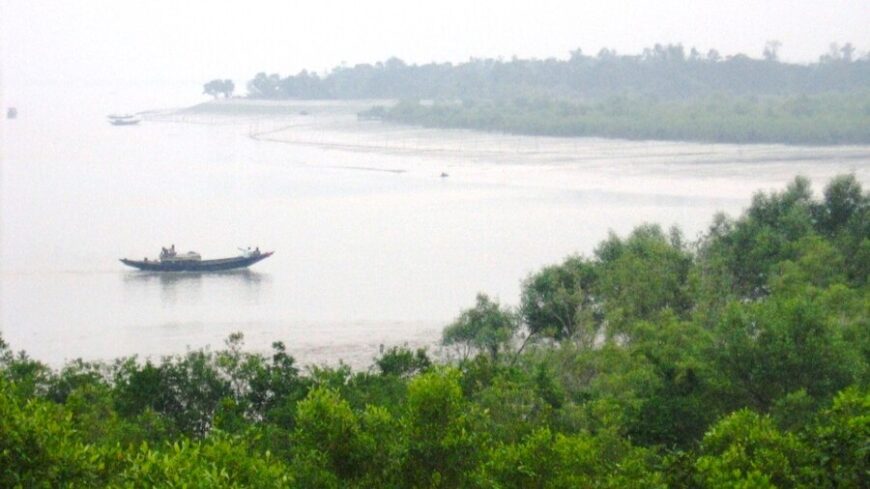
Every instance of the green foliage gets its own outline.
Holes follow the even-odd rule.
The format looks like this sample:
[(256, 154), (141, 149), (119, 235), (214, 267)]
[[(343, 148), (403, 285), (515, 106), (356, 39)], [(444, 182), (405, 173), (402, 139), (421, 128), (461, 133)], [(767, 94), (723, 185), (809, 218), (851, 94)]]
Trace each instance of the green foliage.
[(711, 488), (755, 487), (795, 488), (812, 487), (817, 475), (812, 463), (813, 450), (792, 434), (780, 432), (769, 417), (759, 415), (751, 411), (741, 410), (718, 422), (704, 437), (696, 464), (701, 485)]
[(474, 412), (467, 410), (459, 382), (459, 372), (451, 368), (424, 374), (412, 380), (408, 390), (407, 434), (408, 452), (402, 470), (405, 478), (412, 486), (447, 487), (458, 487), (465, 484), (470, 474), (477, 465), (481, 450), (485, 445), (486, 439), (483, 433), (475, 433), (470, 428)]
[(0, 376), (0, 487), (57, 487), (61, 486), (82, 487), (97, 485), (100, 479), (102, 465), (100, 453), (91, 446), (82, 443), (72, 425), (70, 413), (62, 406), (38, 399), (24, 400), (17, 396), (14, 384)]
[(46, 393), (46, 397), (56, 402), (63, 403), (72, 392), (85, 387), (104, 388), (108, 387), (103, 366), (99, 364), (85, 362), (79, 359), (68, 363), (62, 368), (57, 376), (52, 379)]
[(817, 411), (818, 406), (816, 400), (808, 394), (804, 388), (797, 391), (789, 393), (775, 401), (770, 411), (770, 415), (780, 429), (787, 431), (795, 432), (810, 424)]
[(476, 420), (480, 425), (478, 429), (489, 434), (494, 440), (508, 442), (517, 442), (540, 426), (546, 426), (563, 401), (564, 396), (552, 373), (544, 365), (540, 365), (537, 372), (530, 375), (521, 374), (515, 371), (502, 373), (492, 380), (490, 384), (474, 395), (474, 403), (487, 415)]
[(310, 392), (306, 399), (299, 403), (297, 409), (297, 428), (295, 436), (300, 450), (314, 450), (323, 455), (331, 471), (344, 478), (348, 478), (358, 475), (359, 460), (355, 448), (359, 429), (358, 422), (348, 403), (340, 398), (337, 392), (326, 388), (316, 388)]
[(633, 447), (625, 440), (608, 433), (593, 436), (586, 434), (573, 435), (553, 434), (548, 429), (544, 428), (531, 434), (521, 443), (497, 446), (492, 451), (489, 462), (484, 466), (479, 477), (482, 487), (503, 488), (619, 488), (626, 487), (649, 488), (664, 488), (663, 478), (654, 468), (653, 458), (644, 450)]
[(295, 442), (294, 467), (308, 466), (300, 471), (304, 476), (306, 485), (331, 485), (337, 481), (352, 483), (360, 487), (389, 486), (397, 480), (402, 441), (396, 436), (400, 429), (399, 424), (386, 409), (369, 405), (361, 412), (357, 413), (336, 391), (320, 387), (312, 390), (298, 406), (298, 425), (293, 437)]
[(606, 298), (605, 309), (611, 335), (630, 333), (629, 325), (639, 320), (649, 320), (667, 310), (682, 314), (690, 310), (691, 304), (687, 288), (688, 273), (692, 262), (691, 255), (682, 248), (680, 236), (676, 234), (669, 240), (657, 225), (637, 227), (625, 241), (613, 235), (596, 250), (599, 265), (597, 274), (600, 278), (598, 288), (602, 297)]
[(44, 396), (48, 391), (51, 384), (52, 373), (48, 366), (31, 358), (23, 351), (14, 355), (3, 342), (0, 346), (0, 373), (10, 381), (17, 394), (25, 398), (29, 398), (37, 396)]
[(643, 357), (648, 363), (650, 372), (656, 380), (648, 385), (652, 387), (639, 406), (637, 416), (627, 429), (633, 440), (645, 445), (659, 445), (683, 447), (690, 447), (702, 436), (706, 429), (724, 409), (721, 400), (715, 398), (717, 376), (708, 360), (710, 350), (713, 346), (713, 339), (708, 332), (694, 323), (682, 322), (670, 316), (655, 324), (645, 322), (636, 327), (630, 350), (634, 355)]
[(865, 144), (870, 141), (870, 132), (867, 128), (869, 114), (862, 108), (868, 104), (868, 92), (862, 90), (851, 93), (828, 93), (813, 96), (813, 104), (819, 108), (808, 114), (793, 112), (790, 108), (796, 96), (771, 95), (763, 98), (716, 94), (676, 101), (643, 96), (613, 97), (595, 102), (557, 96), (536, 98), (533, 102), (526, 102), (524, 98), (487, 100), (472, 104), (445, 102), (424, 105), (415, 99), (402, 101), (377, 117), (388, 121), (432, 127), (454, 127), (519, 134), (571, 137), (601, 137), (640, 140), (675, 140), (732, 143), (778, 143), (828, 145), (835, 144)]
[(293, 487), (293, 479), (283, 465), (268, 454), (253, 456), (246, 451), (243, 443), (238, 440), (213, 437), (205, 442), (193, 442), (186, 440), (156, 448), (143, 444), (124, 455), (124, 469), (110, 482), (109, 487), (127, 488), (140, 487), (230, 488), (258, 488), (263, 487), (286, 488)]
[[(693, 49), (688, 55), (682, 45), (656, 45), (637, 55), (620, 55), (609, 49), (602, 49), (597, 56), (587, 56), (579, 49), (572, 51), (569, 59), (495, 59), (475, 58), (459, 64), (446, 63), (410, 64), (396, 58), (377, 63), (337, 67), (323, 76), (307, 71), (285, 77), (276, 74), (258, 73), (248, 84), (249, 96), (254, 98), (427, 99), (457, 102), (443, 104), (438, 110), (448, 110), (462, 100), (462, 106), (481, 106), (491, 99), (508, 100), (518, 109), (532, 112), (536, 107), (561, 98), (607, 101), (606, 110), (616, 115), (630, 116), (621, 100), (625, 94), (639, 94), (653, 101), (709, 96), (712, 103), (723, 97), (721, 107), (742, 115), (751, 109), (744, 104), (735, 103), (725, 96), (744, 96), (791, 95), (795, 99), (781, 108), (781, 113), (808, 119), (824, 108), (812, 95), (827, 92), (862, 90), (868, 86), (868, 58), (847, 59), (828, 57), (810, 65), (783, 63), (774, 58), (753, 59), (741, 54), (724, 57), (713, 50), (703, 57)], [(582, 114), (590, 108), (580, 103), (552, 110), (553, 116)], [(694, 117), (680, 125), (705, 119), (705, 115), (688, 113)], [(780, 114), (777, 107), (763, 106), (761, 110), (771, 109), (771, 119)], [(616, 122), (630, 123), (629, 117)], [(714, 119), (718, 114), (710, 114), (706, 119)]]
[(227, 349), (217, 354), (206, 350), (191, 351), (182, 356), (165, 357), (158, 366), (149, 361), (139, 364), (134, 357), (116, 362), (113, 377), (118, 412), (127, 417), (136, 416), (150, 410), (170, 420), (175, 430), (194, 437), (204, 437), (213, 427), (216, 414), (222, 413), (225, 429), (232, 412), (244, 420), (261, 419), (271, 416), (281, 417), (286, 408), (284, 404), (303, 398), (308, 387), (306, 381), (300, 379), (292, 358), (287, 355), (284, 346), (280, 342), (273, 344), (274, 353), (270, 362), (260, 355), (242, 352), (243, 338), (241, 334), (234, 334), (227, 341)]
[(492, 359), (496, 360), (501, 352), (506, 349), (518, 328), (518, 320), (513, 312), (500, 306), (498, 302), (492, 300), (484, 294), (477, 294), (476, 304), (473, 308), (463, 311), (457, 319), (443, 330), (442, 344), (446, 346), (455, 345), (461, 345), (465, 347), (465, 357), (473, 350), (488, 352)]
[(741, 218), (733, 222), (723, 218), (716, 221), (702, 244), (701, 254), (707, 265), (703, 280), (727, 278), (726, 283), (730, 285), (731, 293), (725, 297), (756, 298), (767, 295), (770, 277), (776, 265), (785, 260), (795, 260), (797, 254), (795, 243), (813, 234), (812, 202), (808, 179), (797, 177), (784, 192), (767, 194), (757, 193), (754, 197), (751, 206)]
[(379, 358), (375, 359), (375, 365), (382, 375), (393, 375), (403, 377), (408, 377), (425, 371), (430, 367), (432, 363), (427, 354), (425, 349), (419, 349), (414, 352), (406, 348), (392, 347), (385, 352)]
[(402, 460), (406, 453), (405, 437), (396, 435), (401, 433), (402, 426), (400, 421), (392, 416), (387, 409), (380, 407), (368, 406), (358, 415), (360, 430), (357, 440), (358, 449), (363, 456), (361, 467), (360, 487), (401, 487), (404, 476), (400, 470)]
[(526, 279), (523, 285), (520, 314), (531, 335), (539, 335), (553, 338), (558, 340), (576, 337), (581, 343), (588, 345), (592, 343), (600, 325), (600, 316), (595, 304), (593, 288), (597, 280), (594, 267), (587, 261), (579, 257), (570, 257), (560, 265), (547, 267)]
[(809, 432), (807, 442), (819, 451), (815, 465), (825, 472), (820, 485), (826, 484), (831, 487), (852, 488), (856, 489), (865, 485), (870, 471), (870, 399), (870, 393), (865, 389), (849, 388), (836, 395), (832, 407), (821, 412), (817, 422)]
[(752, 304), (732, 304), (719, 328), (714, 352), (716, 365), (728, 383), (725, 389), (743, 404), (766, 412), (776, 400), (790, 393), (803, 389), (814, 399), (826, 399), (858, 380), (866, 359), (859, 358), (854, 346), (844, 343), (840, 329), (827, 320), (824, 309), (815, 301), (802, 296), (794, 297), (773, 297), (766, 301)]
[(841, 253), (831, 244), (819, 236), (813, 235), (800, 239), (794, 246), (795, 260), (785, 260), (780, 262), (772, 270), (772, 275), (769, 281), (770, 289), (775, 292), (792, 293), (798, 293), (802, 287), (812, 286), (818, 288), (825, 288), (846, 281), (846, 270), (845, 261)]
[(866, 285), (870, 269), (870, 218), (870, 193), (863, 191), (854, 174), (837, 176), (824, 189), (824, 201), (815, 207), (818, 231), (832, 239), (833, 243), (844, 257), (846, 271), (852, 283), (858, 286)]
[(864, 221), (859, 226), (865, 229), (869, 225), (866, 221), (868, 212), (870, 212), (870, 196), (864, 193), (854, 174), (837, 176), (827, 185), (824, 191), (824, 201), (819, 207), (817, 218), (819, 229), (832, 237), (845, 228), (854, 220)]
[(148, 406), (172, 419), (180, 432), (196, 437), (201, 437), (208, 433), (212, 427), (212, 419), (222, 399), (231, 395), (231, 387), (228, 381), (220, 375), (217, 369), (211, 368), (212, 354), (206, 351), (192, 351), (183, 356), (163, 363), (158, 370), (158, 384), (153, 389), (158, 395), (154, 398), (144, 400), (142, 407)]

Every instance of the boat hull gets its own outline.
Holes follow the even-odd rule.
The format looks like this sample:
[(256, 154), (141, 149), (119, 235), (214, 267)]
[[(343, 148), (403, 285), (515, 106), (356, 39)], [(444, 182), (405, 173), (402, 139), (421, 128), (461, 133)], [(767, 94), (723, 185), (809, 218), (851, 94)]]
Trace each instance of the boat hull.
[(242, 256), (230, 258), (196, 261), (190, 260), (168, 261), (148, 261), (130, 260), (125, 258), (120, 260), (123, 264), (140, 270), (158, 272), (204, 272), (229, 270), (248, 267), (272, 255), (274, 252), (268, 252), (253, 256)]

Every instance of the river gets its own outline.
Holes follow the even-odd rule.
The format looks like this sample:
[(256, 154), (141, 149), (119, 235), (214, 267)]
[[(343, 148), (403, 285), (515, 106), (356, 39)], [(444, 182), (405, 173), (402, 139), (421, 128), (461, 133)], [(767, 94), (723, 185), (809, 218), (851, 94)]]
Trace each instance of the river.
[[(772, 145), (749, 146), (530, 137), (399, 127), (355, 118), (359, 103), (310, 102), (263, 109), (229, 101), (217, 111), (174, 111), (187, 101), (145, 87), (112, 92), (62, 93), (18, 92), (19, 118), (2, 121), (2, 198), (0, 206), (0, 331), (10, 345), (56, 367), (69, 359), (106, 360), (128, 355), (154, 358), (195, 348), (219, 348), (230, 332), (243, 331), (248, 349), (266, 352), (272, 341), (281, 340), (301, 364), (345, 362), (365, 368), (383, 345), (434, 346), (442, 330), (481, 290), (509, 305), (517, 303), (521, 281), (532, 271), (574, 253), (590, 254), (611, 230), (622, 235), (645, 221), (681, 227), (689, 240), (698, 238), (718, 210), (736, 216), (757, 190), (782, 189), (797, 173), (811, 178), (818, 193), (832, 175), (853, 171), (865, 186), (870, 182), (870, 147), (813, 148)], [(172, 243), (181, 251), (196, 250), (206, 258), (233, 255), (237, 247), (256, 246), (276, 254), (246, 271), (234, 273), (161, 275), (132, 271), (117, 259), (151, 257)], [(139, 126), (115, 127), (106, 123), (106, 113), (156, 108)]]

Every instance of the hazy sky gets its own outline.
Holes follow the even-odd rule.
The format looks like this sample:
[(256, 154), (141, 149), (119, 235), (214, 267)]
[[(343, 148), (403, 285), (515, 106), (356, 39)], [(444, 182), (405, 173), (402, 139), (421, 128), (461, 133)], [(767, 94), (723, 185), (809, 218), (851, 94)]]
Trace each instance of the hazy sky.
[(444, 0), (434, 1), (246, 1), (240, 2), (176, 0), (0, 0), (0, 27), (2, 34), (2, 80), (7, 86), (35, 81), (61, 81), (204, 80), (225, 76), (243, 83), (259, 71), (293, 74), (304, 68), (322, 71), (342, 63), (375, 62), (395, 55), (409, 62), (463, 61), (471, 57), (564, 57), (577, 46), (592, 55), (605, 46), (623, 53), (636, 53), (655, 43), (681, 42), (688, 48), (695, 45), (703, 52), (714, 46), (724, 55), (742, 52), (758, 58), (767, 39), (782, 41), (781, 57), (787, 61), (814, 61), (833, 42), (852, 42), (863, 55), (870, 47), (870, 0), (618, 1), (509, 1), (481, 2)]

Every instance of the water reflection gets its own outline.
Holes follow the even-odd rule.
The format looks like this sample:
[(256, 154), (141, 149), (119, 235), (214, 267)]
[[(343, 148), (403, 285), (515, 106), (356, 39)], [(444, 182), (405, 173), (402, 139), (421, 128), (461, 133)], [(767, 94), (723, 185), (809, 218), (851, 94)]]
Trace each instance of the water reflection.
[(210, 272), (158, 272), (136, 271), (127, 272), (123, 276), (124, 286), (131, 292), (135, 294), (144, 293), (148, 294), (155, 289), (159, 288), (161, 302), (171, 304), (187, 302), (197, 303), (205, 299), (224, 299), (237, 298), (241, 295), (247, 302), (257, 302), (262, 286), (271, 282), (271, 277), (266, 274), (245, 269), (228, 271)]
[(236, 270), (205, 272), (164, 272), (132, 271), (125, 273), (124, 278), (125, 283), (137, 283), (158, 281), (161, 285), (168, 286), (172, 286), (175, 284), (194, 281), (199, 281), (213, 277), (217, 279), (238, 282), (248, 285), (257, 285), (264, 281), (269, 279), (269, 275), (247, 269)]

